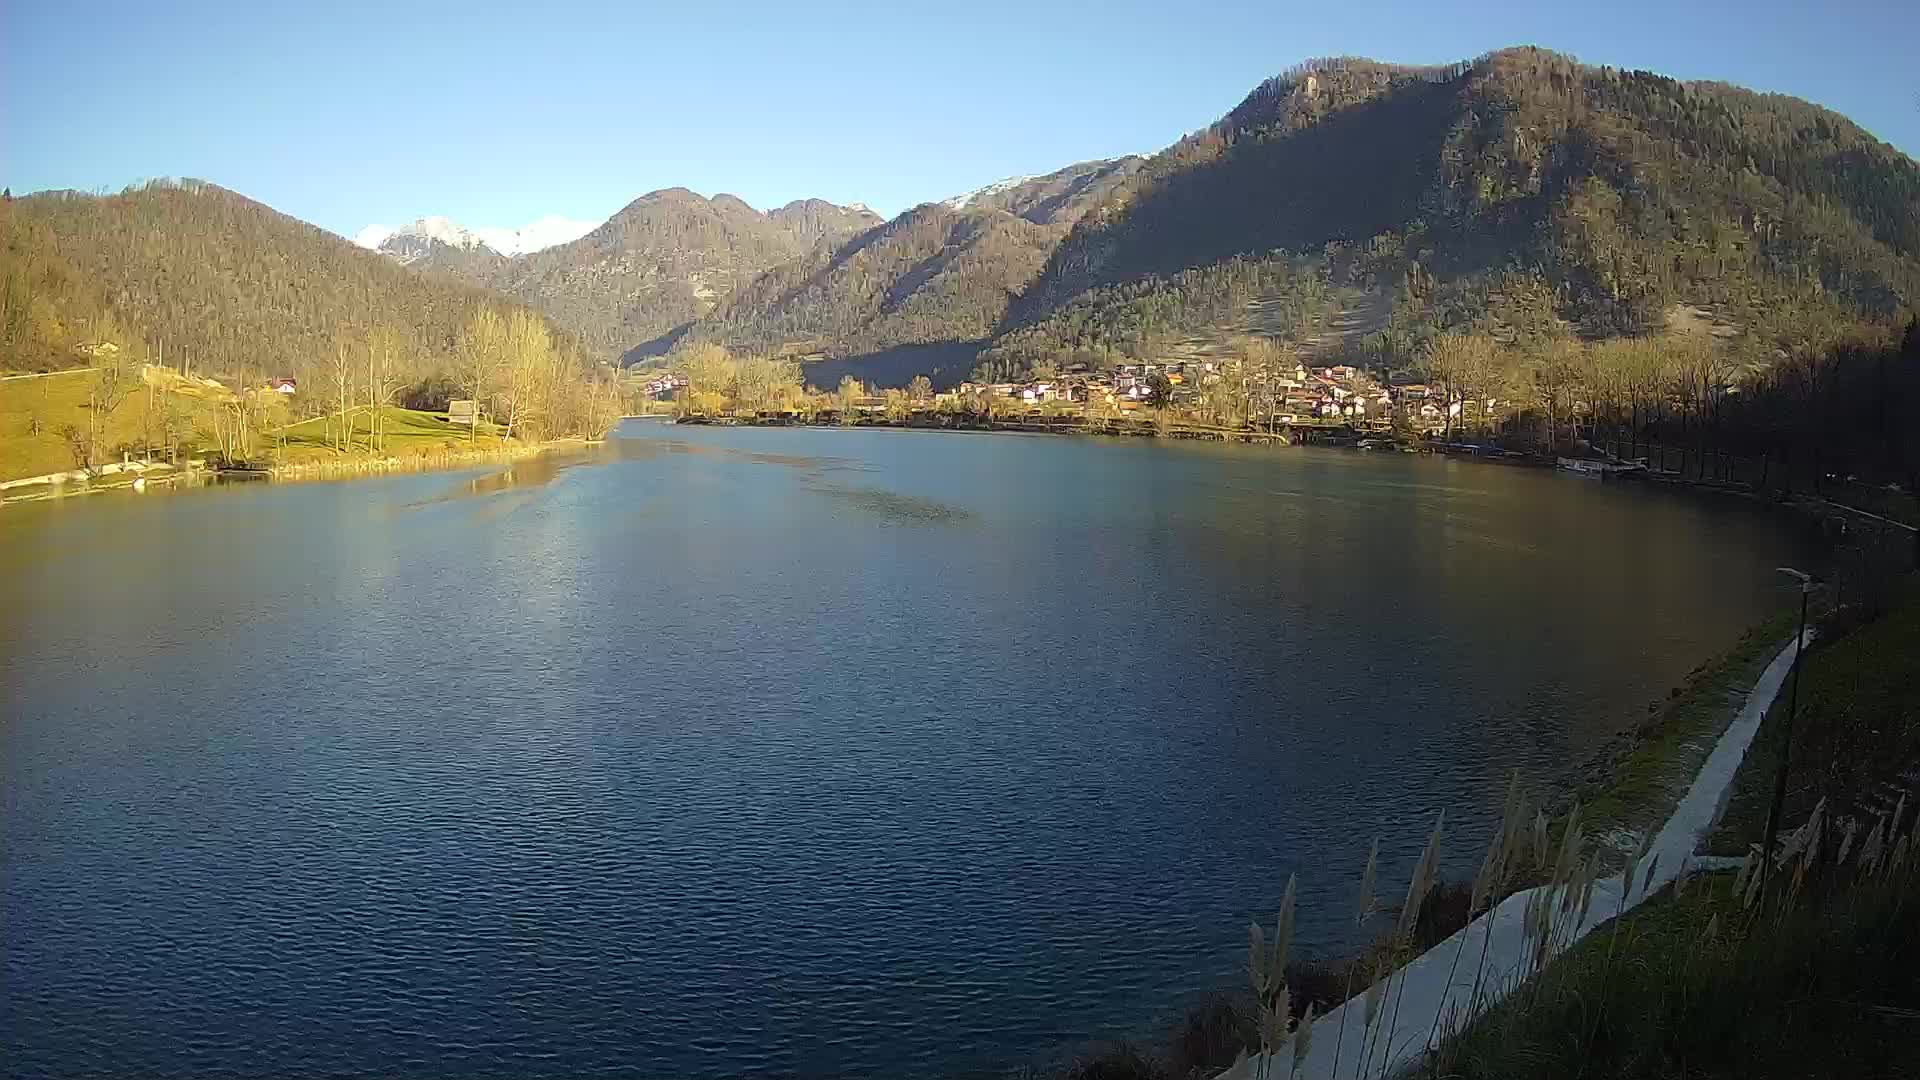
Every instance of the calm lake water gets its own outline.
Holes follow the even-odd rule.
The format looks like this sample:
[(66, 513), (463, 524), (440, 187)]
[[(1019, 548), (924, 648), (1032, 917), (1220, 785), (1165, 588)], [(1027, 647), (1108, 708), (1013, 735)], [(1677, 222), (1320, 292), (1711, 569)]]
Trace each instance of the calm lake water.
[(1449, 871), (1469, 877), (1512, 767), (1542, 786), (1569, 778), (1656, 697), (1786, 599), (1771, 568), (1806, 555), (1790, 528), (1758, 512), (1532, 470), (1395, 455), (882, 431), (692, 429), (629, 421), (590, 463), (82, 500), (0, 509), (0, 1068), (6, 1075), (332, 1077), (952, 1075), (1048, 1059), (1095, 1037), (1149, 1036), (1199, 990), (1238, 984), (1248, 917), (1271, 915), (1290, 871), (1301, 874), (1300, 941), (1309, 953), (1351, 942), (1350, 897), (1370, 837), (1383, 837), (1384, 895), (1401, 888), (1436, 809), (1450, 809)]

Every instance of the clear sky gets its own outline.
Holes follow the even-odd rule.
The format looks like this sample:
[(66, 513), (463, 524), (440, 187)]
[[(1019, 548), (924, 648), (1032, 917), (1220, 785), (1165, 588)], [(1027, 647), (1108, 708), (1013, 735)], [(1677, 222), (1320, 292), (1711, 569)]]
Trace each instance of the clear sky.
[(1408, 63), (1446, 63), (1512, 44), (1536, 44), (1602, 63), (1797, 95), (1840, 111), (1911, 155), (1920, 152), (1920, 4), (1917, 0), (1521, 3), (1367, 0), (1099, 3), (1000, 2), (832, 4), (791, 0), (462, 3), (242, 0), (211, 2), (1, 0), (0, 180), (17, 193), (51, 187), (112, 190), (146, 176), (200, 176), (338, 232), (441, 213), (470, 226), (516, 226), (546, 213), (599, 220), (646, 191), (678, 184), (708, 195), (727, 190), (764, 209), (801, 196), (865, 202), (886, 214), (1014, 174), (1042, 172), (1082, 159), (1155, 150), (1220, 116), (1262, 79), (1306, 57), (1350, 54)]

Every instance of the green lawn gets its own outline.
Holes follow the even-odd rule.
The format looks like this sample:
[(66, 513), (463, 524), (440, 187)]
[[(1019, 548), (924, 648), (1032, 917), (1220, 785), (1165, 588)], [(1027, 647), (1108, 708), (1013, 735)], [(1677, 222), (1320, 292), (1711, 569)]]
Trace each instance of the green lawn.
[[(61, 429), (68, 425), (84, 431), (90, 423), (90, 392), (95, 388), (97, 375), (90, 372), (74, 372), (0, 381), (0, 482), (79, 468)], [(161, 407), (159, 396), (151, 397), (136, 372), (130, 389), (106, 418), (96, 459), (102, 462), (119, 460), (121, 450), (143, 447), (150, 438), (157, 443), (164, 441), (156, 409)], [(196, 432), (209, 405), (203, 389), (172, 394), (173, 405), (182, 415), (187, 432)], [(197, 439), (192, 434), (183, 440), (186, 449), (196, 445)]]
[[(383, 454), (405, 457), (436, 451), (496, 447), (501, 443), (499, 425), (480, 423), (470, 444), (468, 427), (448, 422), (447, 414), (410, 410), (388, 405), (381, 410)], [(369, 454), (368, 434), (370, 409), (364, 406), (350, 411), (351, 429), (350, 451), (342, 451), (335, 446), (342, 437), (342, 424), (338, 415), (307, 420), (269, 434), (267, 442), (281, 461), (295, 463)]]

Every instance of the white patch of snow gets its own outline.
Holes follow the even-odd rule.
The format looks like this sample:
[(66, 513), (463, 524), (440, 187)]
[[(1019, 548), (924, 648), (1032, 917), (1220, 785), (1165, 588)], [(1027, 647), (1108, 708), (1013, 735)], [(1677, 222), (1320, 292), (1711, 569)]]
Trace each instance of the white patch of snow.
[(395, 227), (378, 224), (370, 224), (363, 228), (352, 237), (352, 242), (359, 246), (372, 250), (376, 250), (396, 231)]
[(944, 205), (955, 210), (964, 209), (982, 197), (999, 194), (1019, 185), (1026, 183), (1037, 177), (1029, 175), (1006, 178), (964, 194), (944, 200)]
[(565, 218), (558, 215), (547, 215), (517, 229), (481, 228), (472, 230), (487, 246), (504, 255), (511, 256), (520, 255), (570, 242), (586, 235), (601, 223)]
[(884, 217), (865, 204), (860, 202), (849, 203), (846, 208), (852, 212), (870, 214), (876, 217)]
[(395, 235), (433, 239), (452, 246), (470, 248), (482, 246), (483, 242), (477, 235), (443, 216), (421, 217), (398, 230)]
[(466, 249), (486, 248), (508, 257), (521, 255), (578, 239), (597, 227), (599, 223), (566, 218), (558, 215), (547, 215), (519, 228), (487, 227), (468, 229), (443, 216), (421, 217), (404, 226), (368, 225), (353, 236), (353, 242), (365, 248), (380, 250), (396, 239), (428, 239)]

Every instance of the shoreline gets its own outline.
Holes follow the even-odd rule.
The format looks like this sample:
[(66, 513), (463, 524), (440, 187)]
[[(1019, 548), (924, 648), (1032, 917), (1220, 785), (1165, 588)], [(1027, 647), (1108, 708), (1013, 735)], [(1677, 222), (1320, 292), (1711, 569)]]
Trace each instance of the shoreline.
[(222, 482), (309, 482), (417, 472), (454, 471), (497, 464), (506, 465), (573, 448), (585, 449), (602, 441), (573, 437), (535, 443), (408, 455), (357, 456), (273, 464), (256, 469), (216, 468), (192, 458), (177, 464), (133, 462), (101, 466), (98, 473), (76, 470), (0, 482), (0, 505), (54, 500), (111, 493), (141, 493), (147, 484), (196, 486)]
[(496, 463), (508, 464), (573, 447), (587, 447), (597, 441), (575, 437), (534, 443), (450, 451), (408, 456), (391, 454), (375, 457), (353, 457), (275, 464), (259, 470), (222, 470), (215, 474), (238, 478), (253, 476), (274, 481), (296, 481), (343, 479), (382, 474), (457, 470)]
[[(1722, 745), (1750, 711), (1794, 641), (1792, 618), (1783, 612), (1757, 622), (1733, 642), (1704, 661), (1662, 699), (1650, 704), (1647, 717), (1629, 723), (1578, 766), (1592, 778), (1547, 793), (1544, 808), (1556, 831), (1573, 803), (1581, 805), (1582, 831), (1601, 854), (1605, 873), (1616, 873), (1643, 834), (1658, 835), (1671, 826)], [(1297, 972), (1290, 971), (1296, 1014), (1312, 1000), (1318, 1022), (1365, 996), (1367, 979), (1349, 983), (1347, 993), (1315, 994), (1316, 989), (1339, 989), (1340, 972), (1373, 967), (1381, 955), (1390, 956), (1383, 979), (1390, 979), (1444, 951), (1448, 960), (1454, 950), (1446, 945), (1477, 927), (1484, 929), (1515, 895), (1530, 894), (1538, 885), (1521, 879), (1495, 895), (1489, 911), (1473, 918), (1461, 912), (1439, 927), (1435, 940), (1407, 952), (1384, 938), (1350, 949), (1300, 950)], [(1192, 988), (1155, 1013), (1142, 1035), (1149, 1043), (1199, 1003), (1223, 997), (1243, 1008), (1244, 986)], [(1217, 1080), (1243, 1080), (1248, 1074), (1214, 1068), (1204, 1074)], [(1465, 888), (1465, 883), (1441, 878), (1431, 905), (1445, 888)], [(1314, 1043), (1335, 1041), (1334, 1031)], [(1428, 1026), (1424, 1018), (1417, 1027), (1423, 1036)]]
[(969, 414), (921, 414), (918, 418), (896, 419), (867, 415), (850, 424), (836, 419), (807, 419), (796, 416), (752, 417), (670, 417), (674, 424), (723, 427), (795, 427), (850, 430), (875, 428), (936, 431), (1191, 439), (1264, 445), (1290, 445), (1304, 441), (1294, 427), (1268, 432), (1245, 429), (1233, 429), (1195, 423), (1175, 422), (1163, 425), (1156, 421), (1123, 417), (1091, 422), (1080, 416), (1032, 417), (1017, 419), (982, 418)]

